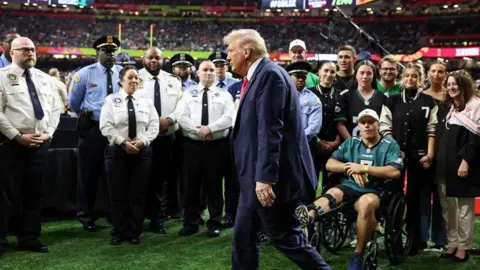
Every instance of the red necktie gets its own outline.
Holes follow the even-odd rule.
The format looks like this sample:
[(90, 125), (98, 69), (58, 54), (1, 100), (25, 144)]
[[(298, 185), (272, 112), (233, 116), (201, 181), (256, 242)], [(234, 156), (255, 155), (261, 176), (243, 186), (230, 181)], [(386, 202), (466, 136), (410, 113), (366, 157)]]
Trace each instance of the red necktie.
[(248, 80), (246, 76), (243, 80), (243, 83), (241, 88), (240, 97), (240, 101), (243, 97), (243, 96), (248, 84)]

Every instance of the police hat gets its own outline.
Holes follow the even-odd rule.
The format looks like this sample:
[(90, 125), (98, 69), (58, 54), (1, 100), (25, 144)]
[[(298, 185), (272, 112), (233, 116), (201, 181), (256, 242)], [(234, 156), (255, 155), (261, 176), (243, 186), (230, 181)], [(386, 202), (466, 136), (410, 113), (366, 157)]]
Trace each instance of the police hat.
[(194, 65), (194, 59), (191, 55), (184, 53), (178, 53), (180, 54), (175, 54), (175, 55), (171, 57), (170, 61), (172, 64), (172, 66), (180, 65), (184, 64), (183, 65), (191, 66)]
[(98, 50), (106, 46), (112, 46), (116, 49), (120, 46), (120, 42), (116, 37), (110, 36), (105, 36), (98, 39), (94, 42), (93, 47), (96, 50)]
[(135, 61), (131, 60), (131, 58), (128, 53), (124, 52), (120, 52), (122, 53), (119, 53), (116, 59), (116, 64), (121, 65), (132, 65), (136, 63)]
[(227, 65), (228, 63), (227, 58), (227, 54), (223, 52), (218, 51), (212, 54), (207, 58), (215, 64), (223, 64)]
[(285, 68), (287, 72), (291, 75), (302, 75), (306, 76), (310, 71), (312, 69), (311, 65), (307, 62), (301, 61), (297, 62), (296, 62), (289, 65)]

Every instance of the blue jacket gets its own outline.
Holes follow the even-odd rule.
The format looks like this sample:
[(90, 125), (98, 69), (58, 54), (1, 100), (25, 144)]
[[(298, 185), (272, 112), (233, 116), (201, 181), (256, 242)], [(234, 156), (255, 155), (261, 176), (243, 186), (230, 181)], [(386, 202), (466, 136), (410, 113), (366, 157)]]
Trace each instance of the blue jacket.
[(291, 201), (300, 200), (306, 204), (314, 200), (317, 183), (314, 167), (301, 119), (300, 103), (295, 85), (285, 69), (264, 57), (257, 67), (240, 102), (236, 121), (232, 134), (232, 144), (234, 163), (240, 188), (240, 202), (248, 207), (261, 207), (255, 192), (256, 182), (268, 182), (273, 183), (273, 190), (276, 196), (274, 204), (279, 204)]

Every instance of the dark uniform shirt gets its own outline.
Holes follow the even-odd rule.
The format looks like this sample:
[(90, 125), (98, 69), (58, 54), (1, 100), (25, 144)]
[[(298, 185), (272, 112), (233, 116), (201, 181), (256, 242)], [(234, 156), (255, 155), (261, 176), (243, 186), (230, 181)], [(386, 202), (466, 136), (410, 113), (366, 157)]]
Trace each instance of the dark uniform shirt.
[(393, 138), (398, 142), (402, 151), (409, 157), (416, 157), (426, 155), (428, 148), (428, 137), (435, 136), (435, 127), (437, 123), (437, 114), (438, 108), (434, 100), (431, 96), (418, 92), (406, 95), (405, 90), (399, 95), (394, 95), (389, 97), (383, 110), (382, 109), (380, 131), (382, 135), (392, 134)]
[(344, 121), (347, 129), (351, 136), (360, 136), (360, 131), (358, 127), (358, 121), (357, 117), (359, 113), (365, 109), (371, 109), (375, 111), (379, 115), (381, 114), (382, 108), (386, 101), (387, 97), (383, 94), (376, 90), (374, 92), (370, 99), (366, 100), (363, 97), (360, 93), (358, 89), (351, 91), (347, 90), (343, 90), (340, 94), (337, 107), (335, 109), (336, 114), (335, 121)]
[(340, 91), (332, 87), (328, 88), (321, 87), (319, 83), (316, 87), (309, 89), (320, 99), (322, 106), (322, 127), (319, 134), (316, 136), (320, 139), (326, 141), (335, 141), (338, 134), (335, 121), (335, 109), (339, 97)]

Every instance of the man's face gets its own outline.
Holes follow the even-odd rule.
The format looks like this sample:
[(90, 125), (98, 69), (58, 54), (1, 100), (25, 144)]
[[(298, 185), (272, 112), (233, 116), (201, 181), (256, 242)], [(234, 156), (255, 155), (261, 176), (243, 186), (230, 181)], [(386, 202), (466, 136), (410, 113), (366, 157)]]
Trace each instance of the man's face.
[(10, 53), (13, 62), (19, 66), (24, 69), (29, 69), (35, 66), (37, 58), (36, 57), (36, 51), (35, 47), (33, 43), (30, 39), (24, 38), (20, 38), (21, 40), (18, 39), (12, 42)]
[(354, 57), (354, 56), (351, 51), (345, 50), (346, 51), (342, 51), (338, 52), (337, 57), (337, 61), (341, 71), (350, 71), (353, 69)]
[(446, 72), (446, 68), (444, 65), (440, 64), (433, 64), (430, 68), (428, 72), (428, 76), (429, 78), (432, 82), (433, 83), (443, 84), (446, 78), (447, 73)]
[(379, 133), (379, 122), (374, 119), (374, 118), (367, 116), (360, 118), (358, 125), (360, 129), (360, 133), (362, 138), (367, 139), (372, 139), (376, 137)]
[(297, 90), (303, 90), (305, 88), (306, 84), (306, 75), (302, 74), (292, 74), (291, 77), (293, 80), (296, 86)]
[(394, 82), (398, 74), (398, 71), (396, 63), (392, 63), (385, 61), (384, 61), (380, 67), (380, 76), (382, 81), (389, 83)]
[(101, 47), (98, 51), (98, 57), (100, 64), (107, 68), (112, 68), (114, 65), (116, 61), (116, 47), (112, 46), (103, 46), (105, 47)]
[(219, 63), (216, 63), (215, 66), (215, 74), (218, 80), (224, 80), (226, 77), (226, 73), (228, 69), (228, 66), (223, 62)]
[(248, 57), (248, 53), (247, 51), (236, 46), (236, 44), (232, 43), (228, 45), (228, 51), (227, 60), (230, 64), (232, 68), (232, 71), (237, 74), (242, 76), (246, 76), (248, 72), (247, 64), (246, 60)]
[(17, 34), (12, 33), (8, 34), (2, 42), (2, 46), (4, 50), (4, 54), (7, 59), (11, 60), (10, 52), (11, 48), (11, 44), (14, 39), (20, 37), (18, 34)]
[(306, 50), (302, 48), (304, 47), (298, 46), (294, 46), (289, 52), (290, 58), (292, 59), (292, 63), (300, 61), (304, 61), (306, 56)]
[(158, 72), (162, 67), (163, 62), (162, 57), (162, 55), (160, 51), (156, 49), (151, 49), (146, 52), (146, 53), (144, 57), (143, 62), (145, 69), (151, 73), (158, 73)]
[(185, 64), (178, 64), (173, 67), (173, 73), (183, 79), (187, 79), (190, 74), (191, 70), (189, 65)]
[(211, 62), (203, 62), (199, 67), (198, 73), (199, 79), (199, 80), (204, 86), (208, 87), (212, 86), (215, 78), (214, 75), (215, 71), (215, 67), (213, 63)]

